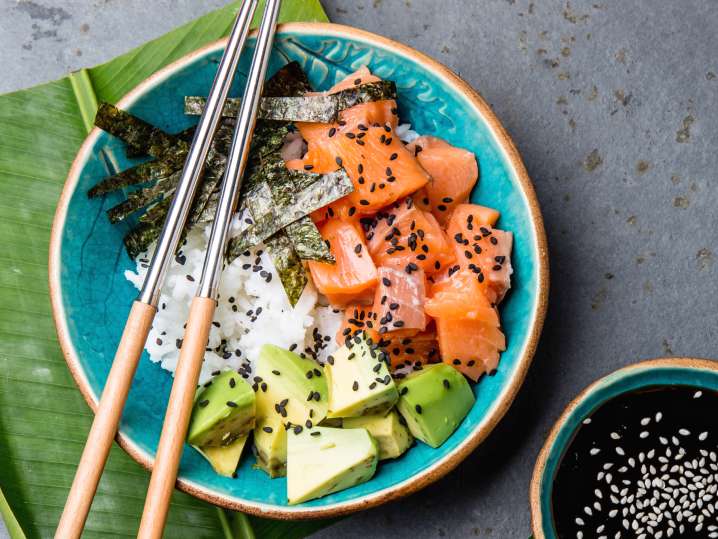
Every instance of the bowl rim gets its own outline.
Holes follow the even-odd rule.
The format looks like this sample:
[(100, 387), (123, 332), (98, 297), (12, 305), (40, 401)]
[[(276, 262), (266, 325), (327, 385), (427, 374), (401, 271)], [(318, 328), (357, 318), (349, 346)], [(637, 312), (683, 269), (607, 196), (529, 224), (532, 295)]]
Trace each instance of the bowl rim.
[(529, 497), (532, 529), (533, 535), (536, 539), (547, 539), (544, 529), (544, 515), (542, 511), (542, 500), (541, 491), (545, 478), (547, 462), (553, 451), (556, 439), (565, 426), (570, 417), (579, 406), (598, 390), (611, 386), (630, 375), (653, 370), (675, 368), (718, 372), (718, 360), (690, 357), (661, 357), (637, 362), (615, 370), (601, 377), (582, 390), (574, 399), (570, 401), (552, 427), (537, 457), (529, 487)]
[[(441, 63), (412, 48), (385, 37), (349, 26), (330, 23), (299, 22), (280, 24), (277, 33), (295, 33), (346, 37), (381, 47), (412, 60), (438, 75), (443, 81), (463, 96), (485, 121), (510, 167), (526, 200), (535, 240), (531, 250), (536, 250), (537, 296), (526, 342), (518, 355), (517, 370), (488, 412), (485, 420), (453, 450), (419, 473), (398, 483), (355, 499), (317, 507), (288, 507), (249, 501), (216, 492), (187, 479), (178, 477), (176, 488), (213, 504), (257, 516), (278, 519), (307, 519), (335, 517), (370, 508), (411, 494), (438, 480), (456, 467), (485, 439), (508, 410), (523, 382), (536, 350), (547, 311), (549, 284), (548, 246), (542, 216), (534, 188), (514, 143), (485, 100), (466, 82)], [(67, 365), (82, 395), (95, 414), (99, 398), (89, 384), (71, 339), (62, 300), (62, 289), (60, 280), (62, 236), (69, 204), (79, 180), (79, 174), (101, 132), (95, 126), (82, 144), (69, 170), (56, 210), (52, 226), (49, 253), (49, 283), (52, 311), (58, 337)], [(188, 54), (159, 70), (133, 88), (116, 104), (120, 107), (127, 107), (149, 90), (185, 66), (211, 52), (223, 49), (228, 41), (224, 38), (208, 44)], [(118, 431), (115, 440), (130, 456), (150, 472), (155, 458), (136, 445), (129, 437)]]

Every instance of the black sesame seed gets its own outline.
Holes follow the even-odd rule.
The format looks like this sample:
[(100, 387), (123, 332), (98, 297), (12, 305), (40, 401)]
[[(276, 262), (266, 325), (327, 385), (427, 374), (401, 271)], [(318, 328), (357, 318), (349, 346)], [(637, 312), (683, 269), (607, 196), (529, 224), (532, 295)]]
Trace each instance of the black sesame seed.
[(272, 427), (268, 426), (264, 426), (262, 430), (267, 433), (272, 433), (273, 431)]
[(417, 404), (415, 406), (416, 413), (420, 414), (422, 413), (422, 409), (421, 405)]
[(237, 407), (237, 404), (235, 402), (231, 401), (227, 401), (226, 404), (227, 406), (232, 407)]
[(357, 391), (359, 389), (359, 385), (357, 381), (354, 381), (352, 385), (352, 389), (353, 391)]
[(209, 400), (205, 399), (206, 400), (203, 400), (198, 403), (200, 407), (205, 407), (209, 404)]

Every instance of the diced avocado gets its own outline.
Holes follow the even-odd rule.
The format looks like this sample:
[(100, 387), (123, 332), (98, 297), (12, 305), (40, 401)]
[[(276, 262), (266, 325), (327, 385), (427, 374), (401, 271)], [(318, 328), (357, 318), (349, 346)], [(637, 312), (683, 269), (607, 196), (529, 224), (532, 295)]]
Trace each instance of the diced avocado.
[(329, 408), (327, 416), (331, 418), (340, 417), (349, 417), (386, 412), (395, 404), (398, 398), (397, 388), (387, 368), (385, 353), (368, 338), (363, 332), (348, 341), (329, 358), (325, 368), (329, 390)]
[(377, 414), (352, 418), (346, 418), (343, 422), (343, 427), (348, 429), (359, 428), (365, 428), (377, 442), (379, 449), (379, 459), (382, 460), (396, 458), (403, 454), (412, 444), (413, 438), (404, 421), (393, 408), (388, 414)]
[(202, 447), (229, 445), (235, 440), (251, 431), (254, 426), (255, 416), (255, 393), (247, 382), (234, 371), (226, 371), (216, 376), (210, 385), (202, 390), (195, 400), (188, 432), (188, 441), (191, 445)]
[(415, 437), (433, 447), (439, 447), (455, 430), (471, 408), (475, 400), (473, 392), (463, 375), (449, 365), (441, 363), (425, 366), (422, 370), (412, 373), (399, 383), (399, 392), (400, 396), (397, 408), (406, 421), (409, 429)]
[(292, 430), (288, 431), (287, 488), (289, 504), (297, 504), (333, 493), (367, 481), (374, 475), (378, 460), (378, 446), (366, 429), (340, 429), (325, 427), (315, 427), (311, 429), (303, 429), (297, 433)]
[(258, 456), (257, 464), (272, 477), (284, 476), (286, 472), (286, 458), (287, 450), (285, 426), (289, 424), (291, 428), (312, 426), (322, 421), (326, 416), (328, 404), (327, 380), (321, 365), (310, 359), (305, 359), (296, 354), (273, 345), (262, 346), (254, 380), (256, 389), (257, 411), (257, 419), (254, 435), (254, 441)]
[(225, 446), (213, 447), (196, 448), (209, 462), (215, 471), (220, 475), (228, 477), (232, 477), (236, 470), (244, 447), (248, 438), (248, 433), (236, 439), (230, 444)]
[(258, 418), (254, 432), (254, 442), (257, 454), (257, 466), (266, 472), (271, 478), (282, 477), (286, 475), (287, 448), (287, 438), (285, 426), (281, 417), (270, 416)]

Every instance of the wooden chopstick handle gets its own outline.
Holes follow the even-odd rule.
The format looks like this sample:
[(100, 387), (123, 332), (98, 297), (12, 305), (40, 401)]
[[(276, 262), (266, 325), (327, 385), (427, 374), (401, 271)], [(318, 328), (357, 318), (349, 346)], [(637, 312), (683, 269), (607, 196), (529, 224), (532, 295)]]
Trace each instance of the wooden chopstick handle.
[(80, 537), (88, 514), (114, 438), (116, 434), (124, 405), (141, 355), (156, 312), (156, 307), (135, 300), (129, 315), (109, 373), (102, 394), (64, 509), (55, 534), (55, 539), (74, 539)]
[(195, 297), (192, 302), (182, 345), (156, 455), (138, 534), (138, 538), (147, 539), (152, 538), (157, 539), (161, 538), (166, 519), (171, 496), (174, 488), (192, 409), (194, 397), (216, 305), (216, 300), (202, 297)]

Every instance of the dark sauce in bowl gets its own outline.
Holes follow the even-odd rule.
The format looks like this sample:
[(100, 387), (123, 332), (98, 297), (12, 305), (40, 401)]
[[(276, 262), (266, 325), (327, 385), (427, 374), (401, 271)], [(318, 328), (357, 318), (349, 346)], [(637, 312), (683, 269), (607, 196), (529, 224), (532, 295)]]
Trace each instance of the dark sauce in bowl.
[(655, 386), (619, 395), (603, 404), (584, 420), (565, 452), (555, 477), (552, 490), (552, 508), (555, 527), (560, 538), (597, 539), (633, 538), (658, 539), (670, 537), (693, 538), (718, 538), (718, 392), (687, 386)]

